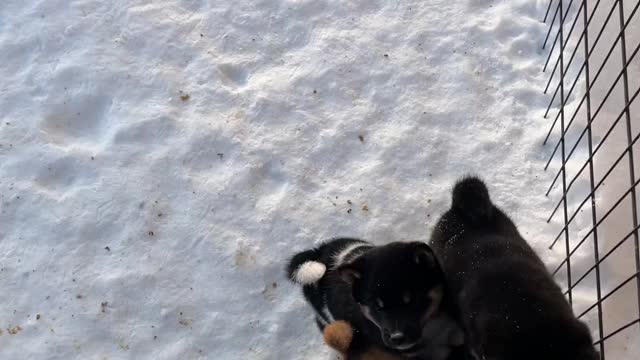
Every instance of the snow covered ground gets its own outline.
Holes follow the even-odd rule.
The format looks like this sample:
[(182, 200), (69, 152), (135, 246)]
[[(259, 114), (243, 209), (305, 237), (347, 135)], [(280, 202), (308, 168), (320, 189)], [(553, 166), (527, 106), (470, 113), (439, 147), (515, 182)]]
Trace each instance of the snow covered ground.
[[(638, 359), (640, 355), (640, 324), (634, 324), (617, 333), (617, 330), (640, 318), (637, 280), (636, 249), (633, 238), (632, 203), (629, 192), (630, 182), (636, 182), (640, 173), (640, 142), (633, 146), (635, 174), (634, 180), (630, 180), (628, 153), (624, 154), (628, 144), (624, 94), (622, 64), (626, 61), (630, 62), (626, 74), (631, 101), (629, 116), (632, 139), (640, 132), (640, 99), (632, 97), (640, 90), (640, 22), (639, 1), (586, 1), (589, 20), (590, 76), (590, 106), (593, 119), (594, 183), (599, 184), (596, 192), (595, 213), (598, 224), (597, 233), (593, 231), (592, 207), (588, 195), (591, 190), (588, 169), (581, 171), (589, 156), (587, 136), (583, 136), (567, 164), (567, 181), (570, 185), (567, 198), (568, 215), (577, 214), (569, 226), (570, 249), (576, 249), (571, 261), (573, 293), (573, 302), (575, 314), (582, 314), (593, 330), (595, 339), (600, 337), (598, 330), (598, 308), (593, 305), (597, 302), (596, 271), (592, 271), (594, 264), (594, 234), (597, 235), (599, 259), (604, 260), (599, 268), (602, 283), (601, 296), (605, 299), (602, 304), (604, 336), (615, 335), (603, 343), (607, 359)], [(585, 71), (580, 71), (584, 62), (583, 19), (583, 2), (573, 2), (572, 8), (565, 0), (564, 12), (568, 17), (563, 35), (572, 34), (565, 53), (565, 65), (568, 69), (564, 89), (570, 89), (575, 78), (580, 77), (575, 90), (568, 98), (565, 110), (567, 124), (577, 112), (576, 120), (567, 133), (567, 154), (572, 149), (586, 125), (588, 103), (583, 101), (586, 87)], [(563, 233), (553, 252), (561, 258), (548, 258), (550, 267), (555, 270), (566, 252)], [(561, 181), (558, 182), (550, 197), (557, 203), (561, 200)], [(626, 59), (622, 58), (620, 28), (625, 28)], [(566, 285), (566, 266), (562, 266), (556, 278)], [(556, 173), (561, 165), (559, 151), (550, 171)], [(559, 141), (559, 123), (550, 141), (554, 145)], [(579, 38), (578, 51), (573, 62), (568, 61)], [(558, 104), (550, 111), (550, 121), (554, 120), (559, 108)], [(559, 73), (557, 71), (549, 94), (549, 99), (558, 81)], [(561, 209), (555, 216), (556, 223), (562, 222), (563, 216)], [(577, 12), (578, 18), (575, 28), (570, 27)], [(550, 19), (559, 1), (554, 1)], [(552, 59), (558, 58), (557, 45)], [(615, 169), (607, 175), (615, 163)], [(548, 72), (552, 70), (553, 60)]]
[(266, 0), (256, 1), (170, 0), (163, 1), (3, 0), (0, 6), (0, 320), (0, 359), (326, 359), (329, 355), (297, 289), (283, 278), (283, 264), (294, 252), (339, 235), (362, 237), (378, 243), (401, 240), (426, 240), (437, 216), (448, 206), (451, 184), (463, 174), (476, 173), (488, 180), (494, 200), (510, 214), (546, 261), (557, 263), (563, 253), (546, 250), (559, 227), (544, 222), (555, 202), (543, 196), (553, 174), (541, 170), (552, 148), (540, 145), (550, 124), (542, 117), (547, 103), (541, 92), (547, 76), (539, 72), (545, 57), (540, 47), (546, 28), (540, 21), (547, 1), (521, 0), (408, 1)]

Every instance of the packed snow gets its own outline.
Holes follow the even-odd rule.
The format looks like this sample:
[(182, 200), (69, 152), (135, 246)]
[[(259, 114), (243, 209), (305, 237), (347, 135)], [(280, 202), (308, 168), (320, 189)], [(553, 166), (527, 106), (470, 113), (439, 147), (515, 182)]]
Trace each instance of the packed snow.
[(284, 277), (283, 265), (292, 254), (335, 236), (361, 237), (379, 244), (404, 240), (427, 240), (438, 215), (448, 207), (451, 184), (463, 174), (476, 173), (488, 181), (493, 199), (513, 217), (523, 234), (550, 265), (562, 260), (563, 250), (547, 248), (559, 230), (559, 221), (545, 222), (557, 200), (543, 196), (554, 174), (542, 170), (553, 147), (541, 145), (550, 124), (543, 116), (548, 100), (542, 93), (547, 75), (540, 72), (546, 53), (540, 48), (547, 28), (541, 21), (547, 2), (531, 0), (398, 1), (272, 0), (245, 1), (181, 0), (152, 1), (42, 0), (3, 0), (0, 6), (0, 280), (0, 359), (326, 359), (330, 357), (298, 288)]

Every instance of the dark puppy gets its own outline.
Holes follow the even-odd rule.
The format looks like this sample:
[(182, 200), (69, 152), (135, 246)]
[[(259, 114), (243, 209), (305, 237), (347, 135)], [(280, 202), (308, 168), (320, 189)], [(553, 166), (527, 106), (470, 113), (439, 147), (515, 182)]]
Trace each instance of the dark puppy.
[[(382, 246), (374, 246), (359, 239), (336, 239), (310, 250), (295, 255), (286, 268), (289, 279), (303, 286), (303, 293), (316, 312), (316, 321), (321, 329), (336, 320), (344, 320), (350, 323), (355, 330), (349, 354), (354, 358), (372, 348), (378, 348), (388, 352), (405, 356), (418, 356), (435, 360), (446, 359), (452, 347), (461, 345), (463, 341), (461, 326), (453, 317), (454, 307), (445, 288), (444, 275), (430, 247), (423, 243), (393, 243)], [(423, 334), (433, 335), (435, 330), (426, 325), (433, 319), (437, 319), (439, 337), (433, 336), (425, 340)]]
[(442, 262), (451, 290), (456, 295), (470, 338), (471, 345), (487, 360), (597, 360), (599, 356), (592, 345), (592, 339), (586, 326), (575, 318), (570, 306), (540, 259), (522, 237), (513, 223), (502, 211), (492, 204), (485, 184), (477, 178), (467, 178), (457, 183), (453, 191), (452, 207), (440, 219), (432, 235), (431, 245)]

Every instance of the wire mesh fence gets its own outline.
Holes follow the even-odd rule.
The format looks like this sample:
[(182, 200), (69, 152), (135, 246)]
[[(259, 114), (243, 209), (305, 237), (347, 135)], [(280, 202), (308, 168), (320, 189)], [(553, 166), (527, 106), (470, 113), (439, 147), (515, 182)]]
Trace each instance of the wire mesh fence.
[(550, 127), (544, 142), (550, 154), (544, 170), (553, 172), (553, 178), (546, 195), (553, 199), (555, 206), (547, 221), (559, 224), (560, 231), (548, 246), (560, 255), (554, 271), (577, 315), (590, 325), (602, 359), (618, 359), (637, 358), (640, 347), (640, 228), (638, 224), (640, 168), (640, 102), (638, 98), (640, 91), (640, 0), (548, 0), (543, 20), (548, 28), (542, 47), (546, 56), (543, 71), (549, 75), (544, 91), (550, 101), (544, 116), (549, 119)]

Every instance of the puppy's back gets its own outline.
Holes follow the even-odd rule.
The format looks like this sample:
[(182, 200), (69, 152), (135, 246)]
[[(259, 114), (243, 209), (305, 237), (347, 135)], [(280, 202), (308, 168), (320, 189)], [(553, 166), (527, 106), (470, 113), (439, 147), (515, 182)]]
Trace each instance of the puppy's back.
[(566, 359), (597, 359), (588, 328), (574, 317), (570, 306), (540, 259), (521, 236), (512, 221), (492, 203), (487, 189), (483, 182), (476, 178), (466, 178), (456, 184), (452, 196), (452, 206), (441, 218), (433, 233), (431, 244), (441, 259), (453, 290), (458, 296), (463, 313), (467, 314), (467, 326), (475, 346), (490, 359), (542, 359), (554, 360)]

